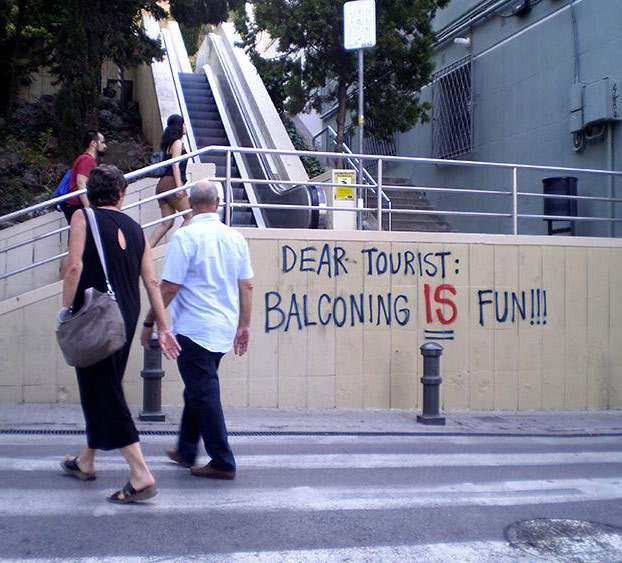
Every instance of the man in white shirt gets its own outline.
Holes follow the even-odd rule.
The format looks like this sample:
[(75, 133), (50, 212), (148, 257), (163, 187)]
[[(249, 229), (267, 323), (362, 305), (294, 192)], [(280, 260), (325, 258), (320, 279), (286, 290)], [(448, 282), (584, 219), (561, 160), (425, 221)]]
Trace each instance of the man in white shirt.
[[(168, 246), (160, 289), (166, 307), (170, 302), (174, 333), (182, 347), (177, 362), (184, 384), (184, 405), (177, 449), (167, 449), (168, 458), (189, 469), (194, 476), (222, 479), (234, 479), (236, 469), (234, 456), (230, 448), (220, 397), (218, 367), (221, 359), (232, 347), (237, 355), (243, 355), (248, 349), (251, 315), (253, 274), (247, 242), (240, 233), (220, 222), (218, 211), (220, 200), (216, 185), (203, 180), (190, 189), (190, 197), (194, 217), (187, 226), (175, 232)], [(204, 467), (194, 465), (200, 436), (211, 461)], [(151, 336), (153, 314), (150, 310), (145, 320), (141, 341), (147, 346)]]

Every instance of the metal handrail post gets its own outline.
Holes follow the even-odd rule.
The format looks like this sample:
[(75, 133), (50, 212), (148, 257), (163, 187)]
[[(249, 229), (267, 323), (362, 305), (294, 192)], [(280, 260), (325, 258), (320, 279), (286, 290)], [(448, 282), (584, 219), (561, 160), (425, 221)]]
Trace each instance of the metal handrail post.
[(382, 199), (383, 189), (382, 185), (383, 179), (382, 177), (383, 171), (382, 167), (383, 163), (382, 159), (378, 159), (377, 178), (377, 210), (378, 230), (382, 232)]
[(226, 153), (226, 168), (225, 191), (225, 221), (226, 225), (231, 226), (231, 216), (232, 212), (231, 207), (232, 192), (231, 183), (231, 162), (232, 154), (230, 149)]
[(514, 235), (518, 235), (518, 168), (514, 167), (512, 170), (512, 231)]

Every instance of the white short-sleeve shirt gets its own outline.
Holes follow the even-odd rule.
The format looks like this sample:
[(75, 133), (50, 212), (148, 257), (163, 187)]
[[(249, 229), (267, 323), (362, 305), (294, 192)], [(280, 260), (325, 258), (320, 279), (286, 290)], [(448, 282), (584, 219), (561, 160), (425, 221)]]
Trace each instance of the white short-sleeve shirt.
[(213, 352), (225, 353), (231, 349), (236, 334), (239, 314), (239, 298), (238, 281), (253, 278), (253, 273), (247, 241), (239, 232), (221, 223), (217, 213), (203, 213), (195, 216), (186, 227), (178, 229), (174, 234), (167, 250), (162, 280), (182, 286), (170, 304), (174, 333), (186, 336), (199, 345)]

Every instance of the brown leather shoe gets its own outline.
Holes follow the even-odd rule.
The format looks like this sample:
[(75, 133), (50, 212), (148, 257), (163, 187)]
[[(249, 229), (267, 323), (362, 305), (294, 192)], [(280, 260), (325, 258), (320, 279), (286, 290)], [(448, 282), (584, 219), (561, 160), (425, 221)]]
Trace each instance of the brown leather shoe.
[(173, 448), (167, 448), (165, 451), (170, 460), (183, 467), (188, 468), (192, 468), (192, 463), (185, 461), (179, 454), (178, 450)]
[(191, 467), (190, 471), (192, 475), (200, 477), (217, 479), (230, 480), (235, 479), (235, 471), (227, 471), (221, 470), (214, 468), (209, 464), (202, 467), (198, 466)]

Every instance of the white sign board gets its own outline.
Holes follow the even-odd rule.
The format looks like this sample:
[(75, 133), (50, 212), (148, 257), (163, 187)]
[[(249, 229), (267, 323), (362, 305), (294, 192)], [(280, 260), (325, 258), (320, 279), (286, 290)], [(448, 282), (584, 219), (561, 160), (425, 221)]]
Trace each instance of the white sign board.
[(353, 50), (373, 47), (376, 43), (376, 27), (375, 0), (352, 0), (344, 3), (344, 46), (346, 50)]

